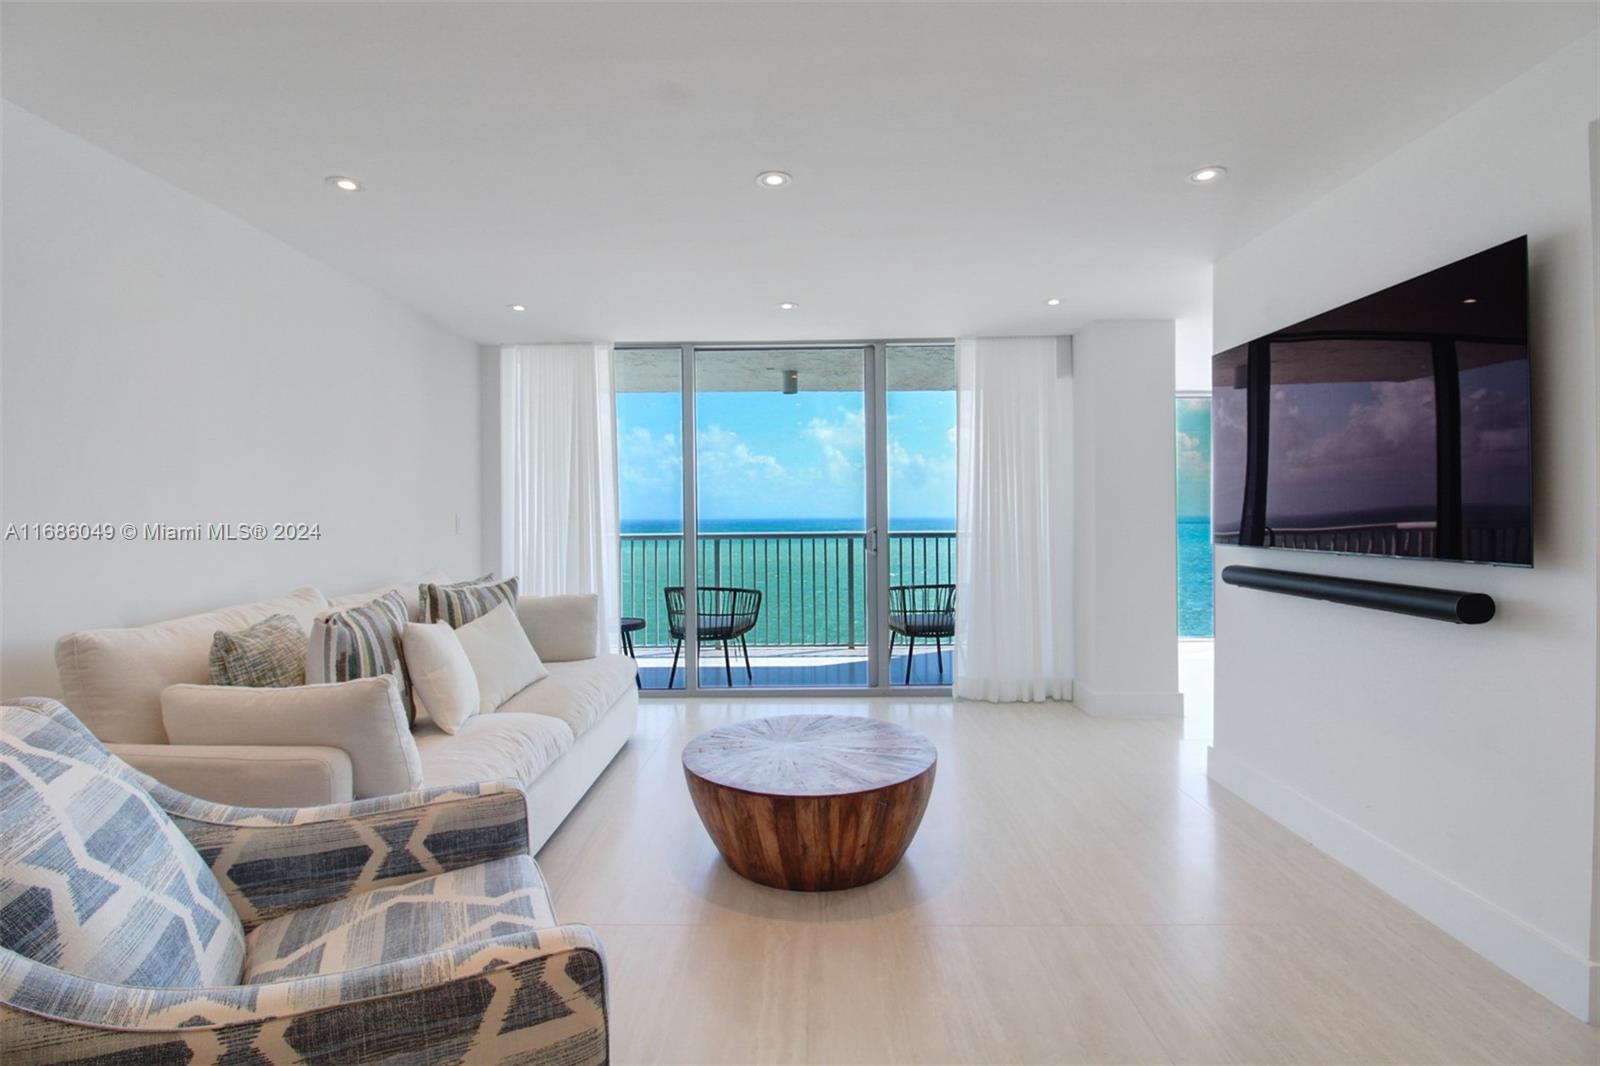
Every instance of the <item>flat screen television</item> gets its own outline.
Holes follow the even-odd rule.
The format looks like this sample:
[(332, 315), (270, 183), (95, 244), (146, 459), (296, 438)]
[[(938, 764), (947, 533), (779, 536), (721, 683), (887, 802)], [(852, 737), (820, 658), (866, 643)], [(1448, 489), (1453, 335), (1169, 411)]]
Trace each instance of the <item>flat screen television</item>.
[(1532, 566), (1533, 550), (1527, 240), (1523, 236), (1213, 356), (1213, 534), (1215, 543), (1314, 551)]

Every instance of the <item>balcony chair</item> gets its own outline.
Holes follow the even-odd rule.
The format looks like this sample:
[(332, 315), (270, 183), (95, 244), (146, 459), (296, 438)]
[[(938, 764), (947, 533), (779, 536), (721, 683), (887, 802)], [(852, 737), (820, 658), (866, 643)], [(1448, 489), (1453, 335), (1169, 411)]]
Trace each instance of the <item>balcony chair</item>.
[(905, 684), (910, 685), (916, 638), (935, 639), (939, 677), (943, 681), (942, 647), (945, 640), (953, 640), (955, 629), (955, 610), (956, 588), (954, 584), (892, 585), (889, 590), (889, 626), (891, 633), (888, 655), (891, 663), (897, 634), (908, 639), (908, 649)]
[[(733, 639), (739, 640), (744, 654), (748, 681), (754, 682), (745, 636), (758, 622), (763, 595), (760, 590), (731, 587), (708, 586), (698, 589), (699, 608), (697, 631), (702, 646), (711, 641), (723, 642), (727, 684), (733, 686), (729, 645)], [(685, 638), (685, 620), (686, 600), (684, 586), (669, 586), (664, 589), (670, 634), (676, 642), (668, 689), (673, 687), (679, 657)]]
[(21, 699), (0, 708), (0, 805), (7, 817), (0, 843), (0, 1045), (6, 1066), (44, 1062), (151, 1063), (183, 1062), (322, 1063), (429, 1062), (601, 1064), (608, 1059), (604, 956), (588, 927), (556, 924), (545, 885), (529, 853), (525, 797), (513, 784), (470, 784), (322, 807), (244, 808), (211, 803), (167, 788), (114, 756), (57, 700)]

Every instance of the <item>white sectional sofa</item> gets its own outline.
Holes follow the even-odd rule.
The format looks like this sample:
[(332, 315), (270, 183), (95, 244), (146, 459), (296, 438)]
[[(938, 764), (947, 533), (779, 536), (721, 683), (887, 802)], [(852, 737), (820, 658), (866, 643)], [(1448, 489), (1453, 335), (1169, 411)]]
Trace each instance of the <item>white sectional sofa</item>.
[[(311, 806), (352, 800), (351, 752), (325, 745), (190, 745), (170, 744), (163, 722), (161, 694), (171, 684), (207, 684), (209, 647), (216, 630), (237, 630), (275, 614), (290, 614), (306, 628), (317, 614), (364, 603), (389, 590), (385, 588), (329, 599), (315, 588), (303, 588), (277, 598), (133, 628), (87, 630), (61, 636), (55, 652), (65, 705), (123, 760), (171, 787), (213, 801), (239, 806)], [(600, 644), (597, 596), (521, 597), (516, 606), (518, 618), (550, 674), (504, 701), (496, 713), (475, 715), (453, 736), (423, 719), (412, 730), (426, 789), (492, 780), (515, 780), (527, 793), (531, 849), (539, 849), (633, 734), (639, 712), (634, 662), (626, 656), (595, 653)], [(397, 587), (416, 611), (417, 584)]]

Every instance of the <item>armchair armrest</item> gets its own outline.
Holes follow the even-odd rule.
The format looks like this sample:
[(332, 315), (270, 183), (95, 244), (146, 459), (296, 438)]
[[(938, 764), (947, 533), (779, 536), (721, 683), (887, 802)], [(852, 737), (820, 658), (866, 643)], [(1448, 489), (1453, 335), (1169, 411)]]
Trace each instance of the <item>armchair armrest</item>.
[(255, 807), (296, 807), (348, 803), (353, 797), (353, 770), (349, 755), (339, 748), (319, 746), (112, 744), (107, 748), (135, 769), (180, 792), (218, 803)]
[(600, 649), (599, 596), (594, 594), (537, 597), (527, 596), (519, 598), (516, 605), (517, 616), (541, 660), (548, 662), (563, 662), (595, 658)]
[(147, 779), (145, 785), (214, 872), (247, 930), (276, 915), (503, 857), (529, 853), (526, 796), (511, 782), (468, 784), (328, 806), (278, 809), (233, 807), (205, 802)]
[(598, 1066), (608, 1060), (609, 1046), (604, 957), (597, 936), (586, 926), (571, 925), (518, 933), (359, 970), (262, 984), (200, 989), (151, 989), (102, 984), (73, 976), (8, 952), (0, 952), (0, 1026), (4, 1027), (7, 1066), (59, 1061), (67, 1048), (75, 1061), (176, 1061), (214, 1057), (219, 1048), (261, 1063), (324, 1061), (359, 1064), (407, 1059), (485, 1062), (558, 1061), (576, 1066)]

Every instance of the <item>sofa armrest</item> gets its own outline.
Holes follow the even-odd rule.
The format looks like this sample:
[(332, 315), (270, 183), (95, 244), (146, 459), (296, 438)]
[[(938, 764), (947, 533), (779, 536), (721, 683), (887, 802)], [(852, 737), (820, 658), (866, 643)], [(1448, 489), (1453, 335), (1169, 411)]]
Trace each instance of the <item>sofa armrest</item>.
[(285, 809), (240, 808), (208, 803), (151, 782), (150, 793), (211, 868), (247, 930), (274, 916), (492, 860), (530, 853), (526, 796), (514, 782), (474, 783), (363, 800), (332, 806)]
[(599, 940), (589, 927), (570, 925), (514, 933), (424, 955), (396, 958), (362, 970), (227, 987), (142, 989), (93, 982), (11, 953), (0, 954), (0, 1027), (4, 1030), (7, 1066), (60, 1062), (69, 1051), (73, 1061), (122, 1062), (215, 1061), (219, 1049), (253, 1062), (327, 1061), (354, 1065), (397, 1061), (558, 1062), (572, 1066), (601, 1066), (610, 1060), (605, 958)]
[(516, 607), (517, 616), (541, 660), (548, 662), (564, 662), (595, 658), (600, 649), (599, 596), (592, 594), (535, 597), (519, 597)]
[(135, 769), (180, 792), (218, 803), (244, 807), (297, 807), (347, 803), (352, 799), (353, 768), (349, 755), (339, 748), (320, 746), (110, 744), (109, 749)]

